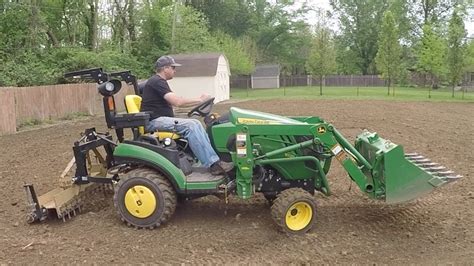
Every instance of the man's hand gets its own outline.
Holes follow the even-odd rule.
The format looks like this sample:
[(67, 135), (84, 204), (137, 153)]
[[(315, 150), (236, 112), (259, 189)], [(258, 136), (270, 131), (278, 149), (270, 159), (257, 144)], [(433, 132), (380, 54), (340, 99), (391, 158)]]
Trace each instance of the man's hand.
[(207, 94), (201, 94), (200, 99), (201, 101), (205, 101), (211, 98), (211, 96)]

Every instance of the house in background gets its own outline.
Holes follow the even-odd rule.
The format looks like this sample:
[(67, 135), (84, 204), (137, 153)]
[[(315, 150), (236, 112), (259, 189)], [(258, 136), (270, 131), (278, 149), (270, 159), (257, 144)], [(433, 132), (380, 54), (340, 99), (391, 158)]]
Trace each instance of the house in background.
[(279, 88), (280, 86), (279, 81), (280, 83), (280, 69), (279, 65), (272, 65), (260, 65), (256, 66), (255, 70), (251, 76), (251, 88)]
[(171, 80), (168, 81), (173, 92), (180, 96), (191, 98), (196, 98), (203, 94), (208, 94), (213, 97), (215, 97), (215, 103), (230, 99), (230, 69), (228, 60), (222, 53), (204, 53), (202, 54), (181, 54), (171, 55), (177, 63), (182, 64), (182, 66), (178, 67), (175, 77)]

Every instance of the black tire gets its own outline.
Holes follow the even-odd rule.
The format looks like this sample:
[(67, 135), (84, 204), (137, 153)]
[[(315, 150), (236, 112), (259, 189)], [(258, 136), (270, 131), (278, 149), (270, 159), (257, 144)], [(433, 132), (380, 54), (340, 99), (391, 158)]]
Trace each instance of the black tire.
[[(130, 226), (138, 228), (144, 228), (153, 229), (168, 221), (174, 213), (176, 208), (177, 198), (175, 190), (167, 179), (156, 171), (148, 168), (137, 168), (132, 170), (122, 177), (115, 187), (114, 200), (114, 205), (118, 214), (123, 222)], [(127, 194), (130, 190), (136, 193), (135, 188), (144, 188), (147, 196), (142, 199), (149, 201), (146, 204), (152, 203), (154, 207), (146, 210), (150, 213), (143, 217), (137, 217), (138, 214), (132, 214), (126, 205), (125, 199)], [(142, 198), (137, 199), (137, 206), (141, 206), (144, 203), (141, 203)], [(137, 208), (137, 213), (139, 213), (139, 209)]]
[(277, 195), (269, 194), (263, 194), (265, 198), (270, 205), (272, 205), (274, 201), (277, 197)]
[[(301, 188), (291, 188), (281, 192), (274, 201), (271, 210), (272, 217), (279, 229), (288, 234), (304, 234), (312, 228), (316, 219), (316, 203), (313, 196), (308, 192)], [(296, 224), (293, 219), (301, 219)], [(289, 223), (287, 223), (287, 215), (289, 215)], [(302, 210), (299, 213), (298, 210)]]

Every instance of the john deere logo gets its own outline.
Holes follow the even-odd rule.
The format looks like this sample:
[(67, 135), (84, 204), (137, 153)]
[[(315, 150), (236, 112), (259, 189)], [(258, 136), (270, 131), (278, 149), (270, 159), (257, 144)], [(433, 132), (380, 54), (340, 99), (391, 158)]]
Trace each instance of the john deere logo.
[(322, 126), (318, 128), (317, 131), (319, 134), (324, 134), (326, 132), (326, 128), (323, 126)]

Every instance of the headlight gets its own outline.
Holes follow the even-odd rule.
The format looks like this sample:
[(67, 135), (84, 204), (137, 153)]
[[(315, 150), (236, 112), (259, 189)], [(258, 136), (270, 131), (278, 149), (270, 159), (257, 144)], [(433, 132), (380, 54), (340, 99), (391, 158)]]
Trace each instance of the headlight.
[(114, 89), (114, 84), (110, 82), (106, 82), (105, 87), (105, 88), (108, 92), (112, 92)]
[(104, 96), (111, 96), (117, 93), (118, 93), (121, 88), (121, 81), (116, 79), (112, 79), (99, 85), (98, 88), (100, 94)]

